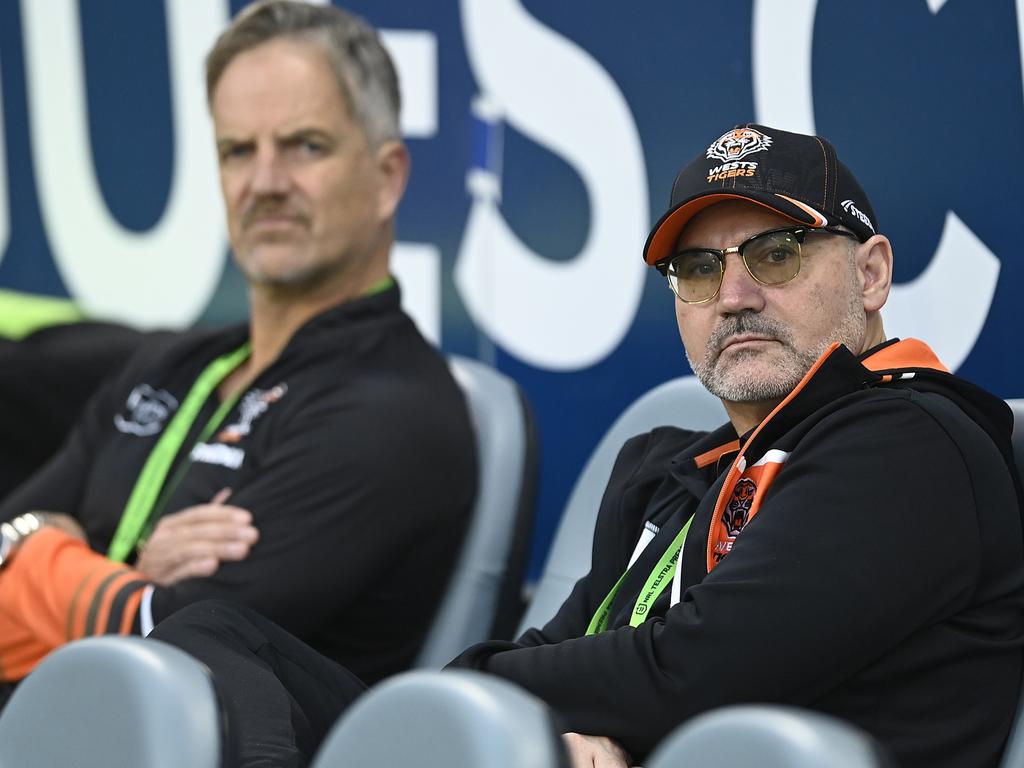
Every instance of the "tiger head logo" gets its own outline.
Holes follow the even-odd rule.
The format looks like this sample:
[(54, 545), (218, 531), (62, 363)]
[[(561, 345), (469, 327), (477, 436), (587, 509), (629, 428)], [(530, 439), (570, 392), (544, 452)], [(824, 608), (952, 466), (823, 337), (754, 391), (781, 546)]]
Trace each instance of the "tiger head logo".
[(748, 521), (749, 515), (757, 488), (754, 482), (748, 478), (741, 478), (734, 488), (732, 497), (727, 504), (723, 514), (722, 521), (730, 537), (736, 537), (742, 530)]
[(708, 148), (706, 155), (707, 159), (718, 159), (724, 162), (735, 161), (754, 153), (768, 149), (772, 143), (772, 139), (759, 131), (749, 127), (747, 128), (736, 128), (725, 133)]

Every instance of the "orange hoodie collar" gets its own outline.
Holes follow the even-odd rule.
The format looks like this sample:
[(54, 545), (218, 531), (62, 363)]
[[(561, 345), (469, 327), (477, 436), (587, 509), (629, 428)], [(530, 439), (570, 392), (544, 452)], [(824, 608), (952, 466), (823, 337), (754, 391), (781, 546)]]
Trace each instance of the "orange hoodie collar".
[(910, 338), (887, 344), (860, 361), (868, 369), (876, 372), (896, 369), (917, 368), (925, 368), (950, 373), (949, 369), (941, 362), (929, 346), (924, 342), (917, 339)]

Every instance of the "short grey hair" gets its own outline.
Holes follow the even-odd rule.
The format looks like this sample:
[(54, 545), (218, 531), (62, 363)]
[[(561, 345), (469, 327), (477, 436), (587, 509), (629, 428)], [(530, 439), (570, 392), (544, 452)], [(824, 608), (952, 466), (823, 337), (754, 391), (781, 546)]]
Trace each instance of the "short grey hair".
[(384, 141), (400, 138), (399, 119), (401, 100), (396, 70), (375, 29), (359, 16), (330, 5), (314, 5), (296, 0), (261, 0), (244, 8), (217, 40), (206, 59), (206, 87), (208, 104), (212, 104), (215, 90), (225, 70), (235, 57), (266, 42), (281, 38), (309, 41), (318, 45), (327, 57), (351, 116), (359, 122), (371, 145), (377, 146)]

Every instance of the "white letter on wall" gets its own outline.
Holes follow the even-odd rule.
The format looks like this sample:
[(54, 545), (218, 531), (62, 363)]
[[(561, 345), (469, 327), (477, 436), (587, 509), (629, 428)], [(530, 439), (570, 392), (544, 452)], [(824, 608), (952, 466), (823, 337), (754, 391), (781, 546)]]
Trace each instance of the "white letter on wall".
[[(924, 339), (953, 372), (964, 362), (981, 333), (990, 308), (998, 280), (1000, 261), (991, 251), (952, 211), (948, 211), (940, 243), (927, 268), (914, 280), (894, 287), (883, 313), (887, 335), (903, 337), (914, 336)], [(753, 15), (753, 78), (758, 122), (782, 129), (811, 134), (815, 133), (811, 72), (812, 41), (817, 0), (755, 0)], [(944, 0), (928, 0), (932, 13), (938, 13), (944, 4)], [(964, 284), (964, 276), (970, 277), (970, 285)], [(780, 45), (779, 40), (788, 40), (787, 45)], [(957, 312), (946, 311), (956, 305)]]
[[(402, 95), (401, 129), (403, 136), (411, 138), (431, 138), (437, 133), (437, 37), (431, 32), (420, 30), (381, 30), (380, 32), (382, 41), (392, 58), (399, 77)], [(441, 252), (435, 245), (400, 241), (395, 243), (391, 255), (390, 267), (401, 284), (403, 309), (413, 318), (424, 337), (438, 346), (441, 342)], [(317, 4), (327, 4), (327, 0), (311, 0)]]
[[(437, 80), (437, 40), (433, 32), (418, 30), (381, 30), (382, 41), (393, 59), (401, 84), (403, 103), (401, 118), (401, 129), (404, 137), (420, 139), (432, 138), (436, 133), (438, 123)], [(413, 318), (423, 336), (438, 346), (441, 342), (441, 253), (435, 245), (409, 242), (396, 242), (391, 253), (391, 268), (401, 284), (403, 309)]]
[(23, 0), (20, 8), (23, 15), (32, 153), (43, 219), (53, 256), (71, 294), (87, 312), (144, 326), (186, 326), (205, 308), (222, 272), (227, 236), (218, 184), (212, 133), (206, 111), (203, 65), (205, 55), (228, 20), (227, 0), (197, 2), (166, 0), (171, 101), (175, 142), (174, 164), (167, 206), (160, 221), (149, 232), (137, 233), (125, 229), (110, 215), (99, 187), (90, 146), (77, 1)]
[(493, 340), (525, 362), (553, 370), (572, 370), (595, 364), (608, 355), (628, 331), (640, 301), (645, 270), (640, 253), (649, 222), (646, 172), (638, 133), (628, 105), (611, 77), (591, 56), (529, 15), (517, 0), (461, 0), (463, 30), (470, 61), (485, 102), (509, 125), (567, 161), (579, 174), (590, 198), (591, 221), (587, 239), (580, 253), (568, 262), (548, 260), (530, 250), (509, 227), (498, 209), (498, 186), (475, 183), (471, 173), (469, 187), (474, 199), (456, 264), (456, 284), (472, 318)]

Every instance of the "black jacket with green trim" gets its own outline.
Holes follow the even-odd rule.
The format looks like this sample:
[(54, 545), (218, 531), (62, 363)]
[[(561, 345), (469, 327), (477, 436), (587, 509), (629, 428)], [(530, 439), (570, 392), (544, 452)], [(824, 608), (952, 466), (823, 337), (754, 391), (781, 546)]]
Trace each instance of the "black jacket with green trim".
[[(445, 588), (471, 514), (476, 485), (476, 450), (465, 402), (442, 357), (424, 340), (400, 306), (399, 289), (395, 288), (352, 300), (318, 315), (297, 331), (277, 360), (252, 383), (212, 437), (194, 451), (163, 511), (170, 512), (209, 502), (222, 488), (232, 489), (227, 503), (250, 510), (261, 538), (243, 561), (222, 563), (214, 575), (155, 588), (150, 605), (155, 622), (181, 607), (204, 598), (233, 599), (257, 610), (370, 682), (411, 665)], [(79, 519), (94, 551), (105, 554), (140, 471), (166, 425), (200, 373), (215, 357), (237, 348), (249, 337), (247, 327), (179, 335), (147, 345), (95, 396), (62, 451), (0, 505), (0, 521), (33, 509), (68, 513)], [(135, 579), (121, 588), (124, 594), (100, 593), (101, 585), (85, 584), (75, 603), (102, 605), (106, 623), (96, 631), (115, 631), (129, 619), (120, 614), (141, 583)], [(191, 444), (217, 408), (216, 396), (210, 398), (197, 418), (186, 444)]]
[[(452, 666), (481, 669), (515, 681), (550, 703), (568, 730), (613, 737), (640, 760), (677, 725), (700, 712), (737, 702), (772, 702), (803, 706), (841, 717), (870, 731), (897, 756), (904, 768), (995, 766), (1010, 728), (1020, 688), (1024, 639), (1024, 543), (1009, 437), (1013, 418), (1003, 402), (942, 370), (925, 345), (911, 340), (883, 345), (858, 359), (844, 347), (832, 348), (777, 410), (738, 445), (730, 424), (708, 434), (663, 427), (627, 441), (618, 458), (602, 501), (593, 544), (592, 567), (551, 622), (511, 643), (484, 643), (468, 649)], [(628, 626), (636, 597), (655, 564), (690, 515), (696, 515), (681, 554), (681, 600), (674, 605), (666, 588), (638, 628)], [(647, 522), (659, 531), (631, 569), (612, 605), (608, 631), (584, 637), (590, 618), (623, 571)]]

